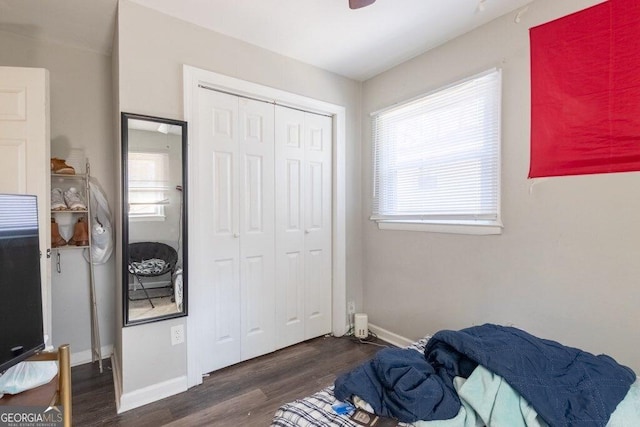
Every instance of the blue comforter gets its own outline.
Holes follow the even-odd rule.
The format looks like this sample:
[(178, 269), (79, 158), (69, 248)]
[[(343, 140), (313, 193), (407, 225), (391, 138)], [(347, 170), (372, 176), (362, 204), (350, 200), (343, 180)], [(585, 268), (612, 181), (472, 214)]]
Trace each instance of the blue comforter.
[[(604, 427), (617, 405), (624, 397), (635, 379), (633, 371), (616, 363), (613, 359), (605, 355), (596, 356), (577, 349), (564, 346), (556, 342), (537, 338), (519, 329), (488, 324), (456, 331), (440, 331), (428, 342), (423, 356), (412, 350), (388, 349), (379, 352), (374, 359), (337, 378), (335, 385), (335, 396), (343, 401), (355, 394), (368, 402), (378, 414), (393, 417), (405, 422), (453, 418), (458, 413), (460, 403), (453, 387), (453, 376), (468, 376), (478, 363), (504, 378), (517, 392), (525, 398), (550, 426)], [(419, 358), (410, 353), (417, 353)]]

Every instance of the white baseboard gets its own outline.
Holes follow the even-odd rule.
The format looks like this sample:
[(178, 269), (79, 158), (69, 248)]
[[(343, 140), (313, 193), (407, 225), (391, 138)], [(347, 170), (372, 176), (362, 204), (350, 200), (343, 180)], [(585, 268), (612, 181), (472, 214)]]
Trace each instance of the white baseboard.
[(127, 411), (156, 401), (185, 391), (187, 390), (187, 376), (185, 375), (146, 387), (130, 392), (120, 394), (119, 405), (117, 402), (117, 413), (119, 414)]
[(373, 324), (369, 323), (368, 327), (370, 331), (376, 334), (378, 338), (389, 343), (401, 348), (406, 347), (416, 341), (394, 333)]
[[(92, 350), (91, 349), (82, 351), (79, 352), (71, 353), (71, 365), (72, 367), (92, 362)], [(113, 345), (107, 345), (101, 347), (101, 354), (103, 359), (108, 358), (113, 354)]]

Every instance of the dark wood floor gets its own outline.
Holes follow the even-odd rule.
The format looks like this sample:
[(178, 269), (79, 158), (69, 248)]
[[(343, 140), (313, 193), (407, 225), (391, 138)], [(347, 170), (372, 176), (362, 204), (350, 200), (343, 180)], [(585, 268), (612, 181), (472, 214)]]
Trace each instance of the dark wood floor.
[(348, 338), (321, 337), (239, 364), (214, 372), (200, 385), (178, 395), (117, 415), (115, 406), (113, 380), (109, 363), (101, 375), (95, 363), (72, 368), (73, 410), (73, 426), (91, 426), (104, 425), (157, 427), (165, 425), (176, 426), (268, 426), (275, 411), (282, 404), (310, 394), (332, 384), (337, 374), (348, 370), (373, 356), (381, 347), (353, 342)]

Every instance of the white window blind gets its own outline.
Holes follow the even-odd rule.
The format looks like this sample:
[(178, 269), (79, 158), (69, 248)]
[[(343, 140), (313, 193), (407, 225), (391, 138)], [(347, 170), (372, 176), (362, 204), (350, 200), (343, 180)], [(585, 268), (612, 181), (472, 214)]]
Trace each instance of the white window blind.
[(389, 221), (458, 224), (499, 225), (501, 72), (494, 69), (413, 100), (373, 114), (372, 119), (374, 151), (374, 194), (372, 219), (381, 222)]
[(164, 218), (164, 205), (168, 204), (169, 174), (169, 154), (161, 152), (128, 152), (128, 186), (129, 218), (153, 218), (160, 219)]
[(36, 196), (30, 195), (0, 194), (0, 239), (7, 236), (14, 237), (17, 235), (38, 235), (38, 224), (37, 201)]

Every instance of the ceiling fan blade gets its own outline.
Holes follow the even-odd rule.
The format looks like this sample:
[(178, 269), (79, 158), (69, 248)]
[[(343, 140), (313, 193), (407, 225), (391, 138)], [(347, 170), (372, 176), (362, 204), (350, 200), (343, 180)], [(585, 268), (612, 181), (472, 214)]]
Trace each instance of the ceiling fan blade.
[(349, 0), (349, 7), (352, 9), (356, 9), (364, 7), (370, 5), (376, 1), (374, 0)]

